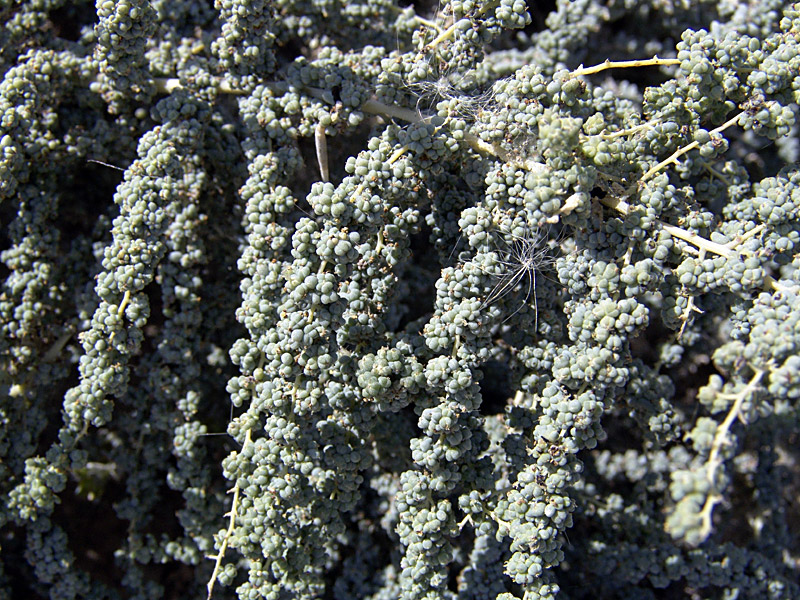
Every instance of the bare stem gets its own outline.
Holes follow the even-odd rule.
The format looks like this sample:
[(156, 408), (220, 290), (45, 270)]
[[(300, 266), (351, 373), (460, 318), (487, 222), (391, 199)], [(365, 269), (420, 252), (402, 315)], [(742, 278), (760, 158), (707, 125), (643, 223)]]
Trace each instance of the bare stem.
[[(231, 509), (227, 516), (229, 516), (229, 525), (222, 540), (218, 553), (207, 558), (215, 559), (215, 565), (210, 579), (207, 585), (207, 592), (208, 590), (207, 600), (210, 600), (213, 592), (214, 585), (218, 576), (220, 568), (235, 526), (240, 489), (238, 479), (232, 491), (233, 497)], [(251, 430), (247, 429), (243, 447), (251, 442)]]
[[(765, 373), (765, 370), (758, 370), (748, 383), (745, 388), (734, 395), (734, 402), (725, 418), (716, 430), (706, 466), (706, 475), (713, 489), (717, 470), (723, 461), (720, 454), (724, 445), (728, 443), (729, 432), (733, 423), (740, 413), (743, 401), (757, 389)], [(701, 531), (703, 540), (709, 535), (712, 529), (712, 515), (715, 505), (721, 501), (720, 494), (712, 493), (707, 497), (701, 512), (702, 524)]]
[(581, 66), (571, 73), (574, 77), (588, 75), (614, 68), (630, 68), (651, 66), (664, 65), (678, 65), (681, 61), (677, 59), (672, 59), (660, 58), (656, 56), (650, 59), (642, 59), (626, 61), (615, 61), (607, 60), (597, 65), (590, 67), (585, 67)]
[(123, 298), (118, 308), (117, 312), (118, 316), (122, 316), (126, 308), (129, 303), (131, 298), (131, 293), (129, 289), (124, 292)]
[(423, 117), (416, 111), (406, 108), (393, 105), (388, 105), (380, 102), (374, 99), (369, 99), (361, 107), (362, 112), (378, 115), (387, 116), (391, 118), (397, 118), (410, 123), (422, 122), (430, 120), (430, 117)]
[[(677, 162), (677, 159), (700, 145), (696, 140), (684, 147), (679, 149), (669, 157), (656, 165), (643, 174), (640, 181), (644, 181), (655, 174), (663, 168), (673, 163)], [(720, 133), (737, 122), (742, 113), (739, 113), (709, 133), (713, 135), (719, 133)]]
[(315, 145), (321, 180), (324, 182), (329, 182), (329, 170), (327, 144), (327, 140), (325, 132), (325, 127), (320, 122), (315, 129)]
[(688, 242), (702, 250), (728, 258), (733, 256), (733, 251), (729, 246), (713, 242), (694, 233), (673, 225), (666, 223), (660, 222), (661, 227), (672, 236)]

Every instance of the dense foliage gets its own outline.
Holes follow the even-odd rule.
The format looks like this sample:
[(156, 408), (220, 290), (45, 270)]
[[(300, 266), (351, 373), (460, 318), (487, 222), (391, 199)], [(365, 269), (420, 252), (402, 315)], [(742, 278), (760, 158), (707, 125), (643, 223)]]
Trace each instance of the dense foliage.
[(0, 210), (3, 283), (0, 308), (0, 598), (226, 598), (282, 600), (544, 599), (800, 599), (800, 183), (797, 117), (800, 92), (800, 5), (776, 1), (559, 0), (551, 6), (519, 0), (463, 0), (403, 7), (390, 0), (107, 0), (8, 0), (0, 3)]

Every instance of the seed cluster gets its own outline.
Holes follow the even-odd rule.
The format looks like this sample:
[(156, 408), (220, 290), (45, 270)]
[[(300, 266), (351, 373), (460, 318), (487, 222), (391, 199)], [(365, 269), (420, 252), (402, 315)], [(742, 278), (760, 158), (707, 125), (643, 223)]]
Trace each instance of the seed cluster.
[(0, 304), (0, 597), (318, 599), (527, 600), (689, 597), (794, 599), (800, 597), (797, 428), (800, 370), (800, 182), (797, 117), (800, 100), (800, 4), (769, 0), (760, 3), (558, 0), (551, 12), (520, 0), (451, 0), (430, 11), (385, 0), (157, 0), (29, 1), (0, 10), (0, 209), (3, 284)]

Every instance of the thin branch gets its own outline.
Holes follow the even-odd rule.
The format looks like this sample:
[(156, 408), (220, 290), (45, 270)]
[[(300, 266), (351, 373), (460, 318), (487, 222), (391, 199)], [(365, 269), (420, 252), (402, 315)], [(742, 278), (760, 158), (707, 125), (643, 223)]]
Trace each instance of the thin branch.
[(320, 123), (315, 127), (315, 145), (321, 180), (324, 182), (329, 182), (329, 169), (327, 145), (327, 140), (325, 132), (325, 126)]
[[(229, 513), (229, 525), (222, 540), (218, 553), (207, 558), (215, 559), (215, 565), (210, 579), (207, 585), (208, 594), (206, 600), (210, 600), (213, 592), (214, 585), (218, 576), (224, 556), (228, 546), (229, 541), (233, 533), (235, 525), (237, 512), (240, 489), (238, 479), (232, 491), (233, 499), (231, 509)], [(251, 442), (251, 430), (247, 429), (243, 447)]]
[(432, 117), (424, 117), (416, 111), (406, 108), (393, 105), (388, 105), (373, 99), (369, 99), (361, 106), (361, 110), (366, 113), (397, 118), (410, 123), (429, 121)]
[(659, 221), (662, 228), (674, 237), (681, 239), (690, 243), (698, 248), (730, 259), (734, 254), (733, 250), (727, 245), (716, 243), (700, 236), (692, 232), (670, 224)]
[[(678, 150), (669, 157), (656, 165), (643, 174), (639, 181), (644, 181), (655, 174), (663, 168), (677, 161), (677, 159), (700, 145), (700, 143), (695, 140), (686, 146)], [(740, 116), (744, 113), (739, 113), (709, 133), (712, 135), (719, 133), (738, 122)]]
[(678, 65), (681, 61), (677, 59), (672, 59), (660, 58), (655, 56), (651, 59), (642, 59), (626, 61), (615, 61), (607, 60), (597, 65), (590, 67), (585, 67), (581, 66), (571, 73), (574, 77), (588, 75), (615, 68), (631, 68), (662, 65)]
[[(734, 402), (726, 417), (716, 430), (707, 462), (706, 476), (713, 489), (717, 470), (723, 461), (720, 454), (724, 445), (728, 443), (729, 432), (734, 420), (739, 417), (742, 405), (747, 397), (756, 391), (765, 373), (765, 370), (758, 370), (748, 383), (745, 388), (736, 394)], [(702, 539), (706, 538), (712, 530), (712, 515), (715, 505), (722, 501), (719, 494), (711, 493), (707, 497), (701, 512), (702, 523), (701, 530)]]

